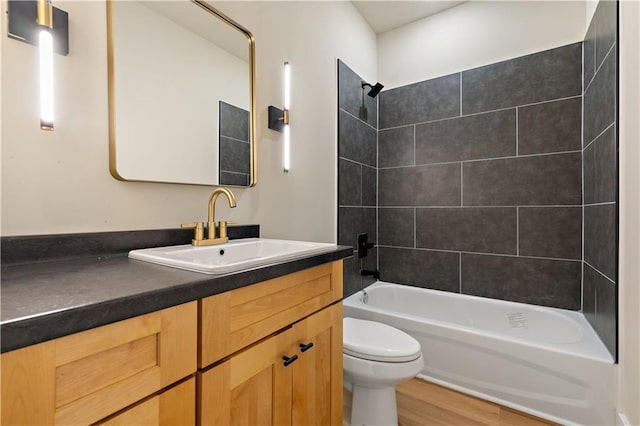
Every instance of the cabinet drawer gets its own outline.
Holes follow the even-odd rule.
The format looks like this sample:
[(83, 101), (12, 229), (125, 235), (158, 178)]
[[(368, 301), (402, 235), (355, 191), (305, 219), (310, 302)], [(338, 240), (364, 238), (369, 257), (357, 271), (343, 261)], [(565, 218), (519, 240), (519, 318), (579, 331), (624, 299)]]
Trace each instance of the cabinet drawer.
[(2, 355), (2, 424), (89, 424), (104, 418), (195, 372), (197, 352), (197, 301), (181, 305), (60, 338), (7, 353)]
[(174, 426), (195, 425), (195, 411), (196, 403), (195, 399), (196, 391), (196, 381), (193, 376), (192, 378), (140, 403), (102, 422), (97, 424), (101, 426)]
[(200, 301), (200, 342), (199, 367), (203, 368), (223, 358), (336, 301), (342, 297), (342, 261), (336, 261), (267, 281), (210, 297)]

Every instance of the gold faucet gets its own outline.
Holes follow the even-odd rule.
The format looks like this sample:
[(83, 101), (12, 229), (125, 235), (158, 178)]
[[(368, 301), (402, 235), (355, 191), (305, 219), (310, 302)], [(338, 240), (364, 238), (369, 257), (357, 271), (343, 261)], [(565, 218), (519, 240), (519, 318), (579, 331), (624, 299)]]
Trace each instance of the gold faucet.
[(226, 196), (231, 208), (236, 208), (236, 202), (235, 197), (229, 189), (221, 187), (214, 190), (210, 197), (208, 207), (208, 234), (206, 239), (204, 239), (204, 226), (203, 222), (187, 223), (181, 225), (182, 228), (194, 228), (195, 232), (194, 239), (192, 239), (192, 245), (197, 246), (202, 246), (222, 244), (228, 242), (227, 231), (228, 221), (220, 221), (217, 226), (218, 230), (216, 234), (215, 211), (215, 204), (218, 197), (222, 194)]

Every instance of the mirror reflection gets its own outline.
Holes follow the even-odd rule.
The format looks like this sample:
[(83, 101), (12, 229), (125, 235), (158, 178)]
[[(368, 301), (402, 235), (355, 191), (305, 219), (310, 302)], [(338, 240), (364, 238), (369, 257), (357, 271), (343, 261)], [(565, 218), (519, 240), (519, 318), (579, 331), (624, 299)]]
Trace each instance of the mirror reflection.
[(252, 106), (253, 50), (251, 35), (226, 21), (207, 6), (192, 2), (163, 2), (109, 1), (108, 6), (110, 77), (110, 168), (114, 177), (123, 180), (215, 185), (250, 186), (254, 185), (253, 164)]

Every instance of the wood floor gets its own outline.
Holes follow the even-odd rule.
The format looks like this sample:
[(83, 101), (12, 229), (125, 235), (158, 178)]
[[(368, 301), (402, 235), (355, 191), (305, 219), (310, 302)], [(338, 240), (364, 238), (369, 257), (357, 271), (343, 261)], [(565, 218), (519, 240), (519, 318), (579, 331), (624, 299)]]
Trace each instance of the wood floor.
[[(397, 397), (399, 426), (451, 425), (456, 426), (486, 425), (505, 426), (532, 426), (555, 425), (554, 423), (525, 414), (488, 401), (483, 400), (448, 389), (435, 384), (418, 379), (413, 379), (398, 386), (396, 393)], [(345, 389), (345, 413), (350, 413), (350, 394)]]

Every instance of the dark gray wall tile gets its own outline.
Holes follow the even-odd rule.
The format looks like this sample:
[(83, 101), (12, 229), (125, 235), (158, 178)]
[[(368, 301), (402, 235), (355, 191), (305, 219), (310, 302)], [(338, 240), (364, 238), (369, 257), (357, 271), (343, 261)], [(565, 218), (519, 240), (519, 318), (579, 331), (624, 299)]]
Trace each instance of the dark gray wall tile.
[(569, 45), (462, 72), (462, 101), (464, 114), (493, 110), (555, 99), (580, 95), (582, 91), (582, 42)]
[(411, 249), (379, 247), (381, 280), (401, 284), (453, 292), (459, 292), (459, 253), (454, 253)]
[(376, 130), (363, 122), (341, 110), (339, 113), (339, 134), (338, 136), (339, 156), (348, 159), (375, 167), (376, 167), (377, 146), (377, 139)]
[(604, 278), (588, 265), (583, 262), (583, 278), (582, 311), (585, 317), (591, 325), (594, 330), (596, 329), (596, 289), (597, 281)]
[(578, 205), (582, 203), (582, 186), (581, 153), (569, 153), (567, 154), (557, 154), (464, 163), (463, 180), (464, 206), (536, 205)]
[(249, 111), (243, 109), (221, 101), (219, 101), (219, 135), (236, 139), (247, 142), (249, 141)]
[(615, 357), (617, 344), (617, 286), (588, 265), (584, 263), (583, 276), (583, 313), (611, 354)]
[(219, 174), (219, 181), (220, 185), (228, 185), (245, 186), (249, 186), (249, 175), (247, 174), (228, 172), (221, 170)]
[[(338, 59), (338, 99), (339, 107), (353, 115), (367, 122), (377, 128), (377, 99), (369, 97), (362, 89), (362, 78), (353, 71), (343, 62)], [(366, 112), (364, 114), (363, 107)]]
[(599, 2), (593, 17), (593, 21), (595, 22), (596, 30), (595, 55), (596, 62), (595, 64), (596, 68), (601, 65), (605, 57), (616, 41), (617, 35), (617, 1), (603, 0)]
[(460, 164), (445, 164), (444, 165), (422, 166), (379, 170), (379, 206), (451, 206), (460, 205)]
[(415, 221), (413, 208), (379, 208), (378, 213), (378, 219), (379, 245), (386, 245), (414, 248), (414, 225)]
[(376, 225), (376, 209), (363, 207), (338, 207), (338, 244), (345, 245), (351, 245), (357, 251), (357, 235), (363, 233), (367, 233), (369, 242), (377, 242)]
[(597, 281), (596, 288), (596, 330), (599, 336), (611, 354), (616, 358), (617, 344), (617, 285), (600, 276), (601, 279)]
[(362, 205), (367, 206), (376, 206), (377, 194), (377, 169), (366, 166), (362, 166)]
[(360, 275), (361, 261), (355, 253), (352, 257), (343, 260), (343, 297), (345, 298), (363, 289), (362, 277)]
[[(377, 253), (378, 248), (373, 248), (368, 251), (368, 255), (361, 259), (361, 265), (362, 269), (373, 270), (378, 270)], [(371, 275), (366, 276), (362, 276), (362, 284), (363, 288), (377, 281), (378, 280)]]
[(602, 65), (598, 70), (593, 80), (584, 95), (584, 119), (583, 142), (585, 146), (595, 139), (604, 130), (616, 120), (616, 105), (617, 101), (616, 90), (616, 81), (617, 65), (616, 53), (614, 49), (607, 57)]
[(585, 149), (583, 155), (584, 179), (584, 200), (585, 204), (590, 204), (616, 201), (617, 195), (617, 179), (616, 126), (614, 125), (607, 130)]
[(584, 260), (614, 281), (616, 280), (617, 254), (617, 242), (616, 238), (617, 224), (617, 209), (615, 204), (610, 204), (606, 205), (584, 206)]
[(519, 155), (580, 150), (582, 135), (582, 98), (577, 98), (551, 102), (520, 108), (518, 112), (518, 151)]
[(519, 254), (523, 256), (545, 257), (582, 260), (582, 207), (520, 207), (519, 212)]
[(576, 310), (580, 309), (581, 303), (581, 262), (484, 255), (462, 254), (462, 293), (485, 297), (553, 307)]
[(338, 204), (341, 206), (358, 206), (362, 205), (362, 197), (361, 193), (362, 179), (362, 165), (341, 158), (339, 159), (338, 180), (339, 184), (338, 195)]
[(516, 254), (517, 230), (516, 207), (506, 208), (429, 208), (416, 210), (416, 246), (422, 248), (489, 253)]
[(378, 167), (388, 167), (407, 166), (414, 165), (414, 126), (411, 125), (403, 127), (384, 130), (380, 130), (378, 134)]
[(596, 26), (593, 18), (588, 28), (583, 45), (584, 52), (583, 55), (583, 71), (584, 75), (583, 80), (583, 92), (591, 81), (595, 73), (595, 60)]
[(380, 125), (381, 129), (451, 117), (460, 115), (460, 73), (449, 75), (385, 91), (379, 95)]
[(220, 139), (219, 153), (220, 169), (226, 171), (250, 174), (250, 144), (233, 139), (221, 136)]
[(450, 119), (418, 125), (416, 127), (416, 164), (424, 164), (512, 156), (516, 155), (516, 130), (515, 109)]

